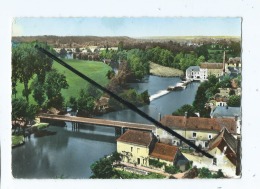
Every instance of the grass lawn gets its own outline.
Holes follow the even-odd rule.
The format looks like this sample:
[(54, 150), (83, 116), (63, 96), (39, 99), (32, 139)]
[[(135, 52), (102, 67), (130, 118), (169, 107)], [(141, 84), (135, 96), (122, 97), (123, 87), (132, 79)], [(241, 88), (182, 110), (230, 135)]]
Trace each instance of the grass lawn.
[[(107, 71), (111, 69), (112, 68), (102, 62), (92, 61), (77, 60), (69, 59), (64, 59), (64, 61), (74, 68), (86, 75), (98, 83), (104, 86), (108, 84), (109, 81), (106, 76)], [(87, 82), (67, 69), (56, 62), (53, 63), (53, 68), (55, 68), (61, 73), (65, 75), (68, 83), (69, 84), (69, 88), (64, 90), (62, 90), (62, 94), (64, 97), (66, 102), (71, 96), (77, 97), (79, 94), (80, 89), (85, 88), (88, 84)], [(17, 97), (21, 97), (23, 89), (24, 89), (23, 84), (19, 83), (17, 86)], [(35, 102), (31, 94), (29, 98), (30, 102), (31, 103), (35, 103)]]

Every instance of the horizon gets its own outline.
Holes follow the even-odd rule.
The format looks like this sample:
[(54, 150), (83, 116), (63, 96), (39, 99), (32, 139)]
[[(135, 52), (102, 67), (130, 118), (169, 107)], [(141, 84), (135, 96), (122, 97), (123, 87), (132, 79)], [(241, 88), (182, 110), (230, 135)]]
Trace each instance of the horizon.
[(51, 37), (49, 36), (58, 37), (103, 37), (101, 38), (110, 37), (120, 37), (137, 38), (147, 38), (164, 37), (171, 37), (175, 38), (180, 37), (234, 37), (239, 38), (242, 36), (234, 35), (185, 35), (181, 36), (183, 35), (173, 36), (163, 36), (165, 35), (159, 36), (128, 36), (123, 35), (113, 36), (106, 36), (90, 35), (30, 35), (26, 36), (27, 35), (23, 36), (11, 36), (14, 37), (44, 37), (42, 36)]

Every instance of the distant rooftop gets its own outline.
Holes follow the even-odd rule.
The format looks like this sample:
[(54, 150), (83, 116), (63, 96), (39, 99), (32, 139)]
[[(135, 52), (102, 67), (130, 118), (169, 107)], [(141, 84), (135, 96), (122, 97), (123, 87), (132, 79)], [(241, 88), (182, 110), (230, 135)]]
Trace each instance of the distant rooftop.
[(217, 106), (213, 111), (210, 116), (213, 118), (235, 118), (233, 117), (238, 116), (240, 119), (241, 117), (241, 108), (239, 107), (229, 107), (221, 106)]
[(201, 62), (200, 67), (206, 69), (204, 68), (211, 69), (223, 69), (223, 63), (210, 63), (204, 62), (206, 63), (202, 63)]
[(200, 67), (198, 66), (191, 66), (187, 68), (187, 71), (200, 71)]

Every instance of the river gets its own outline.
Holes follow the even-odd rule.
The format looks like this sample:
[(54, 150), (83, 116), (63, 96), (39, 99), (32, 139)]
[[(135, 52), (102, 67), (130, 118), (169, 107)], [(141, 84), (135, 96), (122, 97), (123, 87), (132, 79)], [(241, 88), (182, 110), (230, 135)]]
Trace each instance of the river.
[[(72, 131), (71, 123), (67, 123), (67, 127), (50, 126), (47, 130), (49, 131), (50, 135), (41, 137), (36, 137), (32, 135), (29, 141), (26, 141), (25, 145), (12, 149), (12, 170), (14, 178), (89, 178), (91, 175), (90, 165), (99, 159), (115, 151), (116, 151), (116, 139), (113, 128), (101, 127), (93, 125), (86, 127), (81, 127), (80, 131)], [(150, 105), (140, 107), (140, 109), (156, 119), (158, 119), (159, 112), (162, 115), (170, 114), (185, 104), (190, 104), (193, 102), (199, 83), (194, 82), (188, 85), (186, 89), (182, 91), (174, 91), (151, 101)], [(140, 92), (147, 90), (151, 96), (152, 95), (166, 89), (169, 85), (173, 85), (181, 80), (178, 78), (166, 78), (154, 76), (147, 76), (142, 83), (135, 83), (129, 84)], [(149, 123), (149, 122), (130, 110), (122, 110), (120, 111), (108, 113), (98, 117), (100, 118), (141, 123)]]

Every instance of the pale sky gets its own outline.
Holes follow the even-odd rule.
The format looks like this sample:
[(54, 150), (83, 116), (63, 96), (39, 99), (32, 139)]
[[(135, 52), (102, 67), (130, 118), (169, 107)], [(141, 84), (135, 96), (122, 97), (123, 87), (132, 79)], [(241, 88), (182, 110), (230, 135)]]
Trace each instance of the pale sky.
[(142, 17), (136, 18), (132, 17), (110, 18), (103, 17), (99, 18), (88, 18), (84, 17), (80, 18), (37, 18), (23, 17), (21, 18), (15, 18), (13, 22), (13, 36), (29, 36), (46, 35), (69, 36), (78, 36), (76, 35), (85, 36), (126, 36), (133, 37), (156, 36), (241, 36), (241, 19), (236, 17), (230, 18), (209, 18), (205, 17), (197, 18), (168, 17), (164, 18), (152, 17)]

